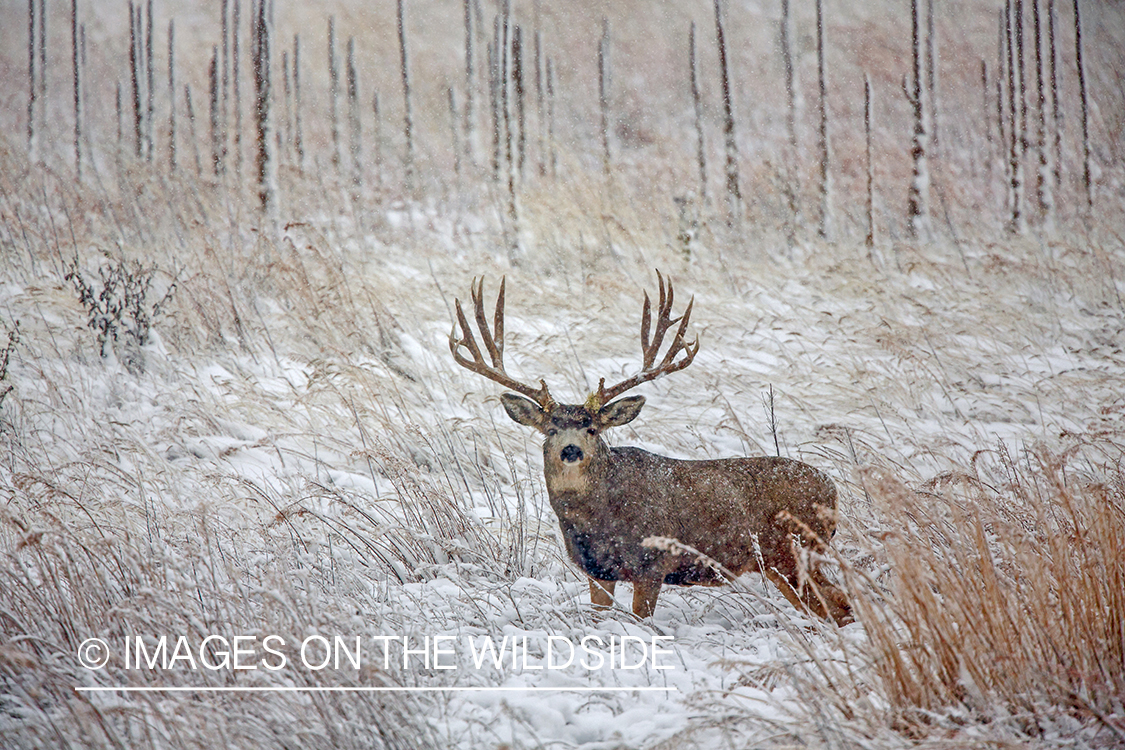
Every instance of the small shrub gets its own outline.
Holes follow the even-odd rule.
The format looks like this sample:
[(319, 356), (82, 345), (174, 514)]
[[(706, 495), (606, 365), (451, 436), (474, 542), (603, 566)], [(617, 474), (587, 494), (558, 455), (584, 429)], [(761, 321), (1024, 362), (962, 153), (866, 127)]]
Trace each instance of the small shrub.
[(148, 343), (153, 323), (175, 292), (176, 284), (175, 278), (161, 298), (154, 302), (149, 301), (154, 277), (159, 270), (156, 265), (147, 267), (138, 261), (111, 257), (106, 253), (107, 262), (98, 267), (99, 281), (88, 281), (80, 269), (77, 253), (66, 267), (65, 279), (72, 283), (80, 303), (87, 311), (88, 327), (96, 331), (101, 357), (107, 357), (111, 343), (119, 359), (134, 376), (144, 371), (144, 355), (142, 349)]
[(14, 386), (7, 382), (8, 367), (11, 354), (19, 340), (19, 321), (8, 332), (8, 342), (0, 356), (0, 406), (12, 390)]

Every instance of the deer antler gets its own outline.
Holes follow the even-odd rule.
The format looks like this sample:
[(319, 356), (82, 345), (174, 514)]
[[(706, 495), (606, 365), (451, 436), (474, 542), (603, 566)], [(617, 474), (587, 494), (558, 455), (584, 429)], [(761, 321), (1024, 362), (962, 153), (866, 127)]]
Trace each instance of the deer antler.
[[(653, 335), (650, 340), (651, 318), (651, 302), (645, 290), (641, 323), (642, 367), (641, 372), (609, 388), (605, 388), (605, 378), (600, 378), (598, 390), (588, 401), (591, 407), (599, 409), (611, 400), (638, 385), (686, 368), (693, 360), (699, 348), (698, 338), (690, 343), (684, 343), (684, 337), (690, 318), (694, 297), (689, 302), (683, 315), (674, 319), (670, 317), (674, 296), (672, 281), (668, 278), (666, 290), (664, 278), (657, 269), (659, 289), (658, 317)], [(666, 332), (677, 323), (679, 324), (672, 342), (659, 364), (654, 366)], [(682, 353), (682, 357), (675, 359)]]
[[(471, 282), (471, 295), (475, 310), (475, 318), (484, 348), (491, 361), (491, 365), (486, 362), (481, 350), (478, 346), (463, 310), (459, 299), (455, 300), (457, 322), (452, 329), (449, 339), (450, 348), (456, 362), (467, 369), (483, 376), (533, 400), (544, 410), (549, 410), (554, 402), (544, 381), (540, 380), (538, 389), (515, 380), (506, 373), (503, 362), (503, 353), (505, 278), (502, 278), (495, 308), (493, 328), (490, 332), (484, 306), (482, 277)], [(471, 359), (459, 352), (462, 347), (469, 351)], [(462, 333), (461, 338), (457, 338), (458, 324)]]

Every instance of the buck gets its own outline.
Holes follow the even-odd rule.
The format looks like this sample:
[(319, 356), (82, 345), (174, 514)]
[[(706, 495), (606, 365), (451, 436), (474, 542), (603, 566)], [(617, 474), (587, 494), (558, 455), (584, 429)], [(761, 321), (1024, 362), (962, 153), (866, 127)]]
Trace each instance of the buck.
[[(515, 392), (500, 396), (507, 414), (519, 424), (535, 428), (544, 435), (544, 471), (550, 503), (559, 521), (569, 556), (587, 575), (594, 608), (610, 608), (617, 580), (633, 583), (632, 612), (641, 619), (652, 616), (662, 585), (720, 585), (729, 576), (758, 571), (775, 584), (792, 604), (842, 625), (852, 620), (846, 595), (828, 581), (804, 549), (822, 549), (835, 531), (836, 489), (828, 477), (808, 464), (782, 457), (747, 457), (706, 460), (677, 460), (633, 447), (609, 447), (603, 438), (604, 431), (633, 422), (646, 402), (643, 396), (618, 397), (637, 386), (690, 366), (699, 349), (698, 341), (685, 342), (694, 297), (679, 318), (671, 318), (674, 289), (657, 271), (660, 292), (654, 331), (649, 296), (645, 291), (641, 322), (642, 366), (640, 372), (608, 388), (601, 377), (597, 390), (582, 405), (556, 403), (542, 379), (537, 388), (509, 377), (503, 365), (505, 282), (502, 278), (490, 330), (484, 303), (483, 279), (472, 282), (471, 295), (482, 346), (478, 345), (459, 300), (449, 344), (456, 363)], [(674, 548), (646, 546), (646, 538), (673, 538), (705, 555), (682, 554)], [(656, 362), (666, 334), (675, 326), (675, 333), (664, 356)]]

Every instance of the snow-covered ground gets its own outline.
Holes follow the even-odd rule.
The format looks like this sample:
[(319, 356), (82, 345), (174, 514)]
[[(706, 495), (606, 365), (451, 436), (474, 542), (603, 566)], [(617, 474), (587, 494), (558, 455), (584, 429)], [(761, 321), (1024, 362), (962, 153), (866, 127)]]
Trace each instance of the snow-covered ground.
[[(756, 575), (721, 590), (666, 588), (651, 622), (629, 615), (627, 585), (610, 615), (591, 611), (584, 581), (565, 555), (545, 494), (537, 439), (502, 415), (498, 387), (456, 367), (447, 349), (453, 297), (467, 298), (470, 277), (484, 273), (488, 295), (506, 273), (508, 366), (523, 378), (546, 378), (560, 398), (579, 401), (599, 378), (637, 368), (641, 288), (656, 286), (643, 266), (656, 260), (674, 279), (680, 306), (694, 295), (693, 330), (703, 344), (692, 367), (639, 389), (649, 398), (643, 416), (608, 439), (683, 458), (773, 453), (766, 399), (771, 387), (779, 450), (825, 469), (841, 488), (842, 527), (835, 546), (862, 567), (882, 530), (855, 472), (860, 466), (882, 466), (913, 487), (957, 470), (985, 478), (1004, 454), (1023, 462), (1033, 448), (1063, 449), (1078, 435), (1120, 429), (1124, 317), (1118, 295), (1121, 255), (1062, 245), (896, 248), (884, 266), (871, 262), (863, 248), (812, 246), (798, 262), (752, 247), (727, 247), (724, 263), (685, 262), (656, 247), (634, 260), (535, 257), (515, 269), (469, 242), (459, 254), (430, 250), (452, 240), (412, 229), (398, 241), (314, 239), (295, 227), (283, 247), (305, 247), (243, 274), (226, 312), (191, 308), (213, 290), (212, 266), (184, 263), (172, 309), (157, 319), (142, 373), (131, 373), (113, 355), (102, 360), (80, 309), (62, 279), (32, 281), (18, 263), (3, 287), (4, 318), (21, 322), (4, 405), (5, 489), (6, 610), (36, 645), (10, 640), (6, 658), (50, 660), (6, 681), (3, 730), (21, 744), (47, 741), (67, 711), (103, 716), (102, 728), (82, 730), (89, 744), (155, 731), (154, 745), (199, 744), (215, 735), (237, 746), (308, 729), (311, 744), (363, 745), (375, 720), (399, 742), (447, 746), (704, 746), (725, 737), (738, 746), (798, 738), (830, 746), (842, 730), (815, 687), (831, 675), (869, 675), (862, 622), (837, 630), (796, 611)], [(253, 671), (126, 667), (125, 640), (164, 635), (197, 651), (206, 635), (251, 637)], [(58, 694), (42, 703), (44, 681), (70, 686), (410, 687), (414, 692), (384, 694)], [(301, 668), (299, 644), (312, 635), (362, 641), (362, 667)], [(96, 672), (79, 667), (75, 649), (92, 635), (110, 643), (110, 665)], [(288, 658), (282, 669), (265, 668), (261, 640), (272, 633)], [(481, 655), (487, 639), (506, 650), (500, 666)], [(249, 259), (251, 245), (228, 251)]]

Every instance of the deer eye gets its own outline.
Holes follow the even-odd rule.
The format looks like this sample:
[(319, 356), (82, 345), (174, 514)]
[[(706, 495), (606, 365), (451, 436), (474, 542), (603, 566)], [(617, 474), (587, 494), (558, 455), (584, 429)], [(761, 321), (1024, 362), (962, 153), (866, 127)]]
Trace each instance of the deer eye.
[(553, 428), (549, 428), (546, 432), (547, 436), (552, 437), (558, 434), (558, 430), (552, 427)]
[(596, 427), (591, 427), (587, 429), (587, 434), (591, 436), (596, 436), (598, 431)]

